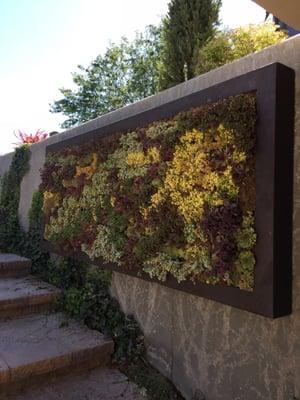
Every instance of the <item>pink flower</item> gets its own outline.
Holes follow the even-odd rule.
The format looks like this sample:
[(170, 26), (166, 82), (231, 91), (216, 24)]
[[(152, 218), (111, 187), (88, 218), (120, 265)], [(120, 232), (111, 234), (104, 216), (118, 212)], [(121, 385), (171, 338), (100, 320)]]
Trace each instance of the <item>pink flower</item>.
[(46, 139), (48, 137), (48, 133), (39, 129), (38, 129), (35, 134), (29, 134), (22, 132), (19, 130), (18, 129), (18, 133), (14, 133), (15, 137), (20, 141), (16, 144), (31, 144), (39, 142), (42, 140)]

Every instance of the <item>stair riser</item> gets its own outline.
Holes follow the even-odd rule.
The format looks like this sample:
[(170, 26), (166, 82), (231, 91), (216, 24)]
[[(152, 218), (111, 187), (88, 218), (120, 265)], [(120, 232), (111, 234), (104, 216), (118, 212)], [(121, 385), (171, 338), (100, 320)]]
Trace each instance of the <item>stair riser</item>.
[(38, 313), (45, 311), (50, 311), (58, 308), (58, 301), (60, 296), (56, 294), (50, 294), (48, 295), (31, 297), (22, 299), (13, 299), (5, 301), (0, 301), (0, 319), (9, 317), (10, 318)]
[(56, 302), (51, 302), (53, 303), (49, 303), (30, 305), (23, 307), (19, 307), (9, 308), (5, 310), (1, 310), (0, 313), (0, 319), (13, 318), (31, 315), (40, 313), (56, 311), (58, 308), (58, 306)]
[(29, 260), (29, 259), (12, 254), (8, 254), (0, 253), (0, 278), (15, 277), (22, 277), (27, 275), (30, 274), (31, 268), (31, 260)]
[(109, 341), (107, 344), (101, 346), (64, 355), (52, 359), (39, 361), (33, 364), (16, 368), (12, 368), (8, 371), (0, 371), (0, 394), (6, 394), (26, 386), (43, 382), (51, 377), (55, 377), (79, 371), (81, 372), (107, 365), (111, 359), (111, 354), (113, 351), (113, 343)]
[(0, 264), (0, 279), (5, 278), (15, 278), (27, 276), (31, 273), (31, 265), (29, 264), (24, 265), (20, 266), (20, 265)]

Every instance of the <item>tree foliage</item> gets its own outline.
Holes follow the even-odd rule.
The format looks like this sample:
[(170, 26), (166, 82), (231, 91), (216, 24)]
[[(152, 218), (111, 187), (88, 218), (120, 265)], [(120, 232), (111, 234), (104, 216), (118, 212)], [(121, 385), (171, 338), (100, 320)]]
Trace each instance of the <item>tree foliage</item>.
[(53, 103), (50, 111), (56, 113), (63, 113), (67, 118), (62, 125), (64, 129), (89, 120), (116, 109), (134, 102), (158, 92), (159, 64), (161, 49), (161, 29), (153, 26), (148, 26), (144, 33), (136, 33), (134, 40), (130, 42), (127, 38), (122, 38), (120, 44), (111, 44), (103, 55), (99, 55), (88, 67), (78, 66), (79, 71), (73, 73), (73, 81), (76, 87), (73, 90), (64, 88), (60, 89), (63, 98)]
[(255, 25), (252, 24), (228, 31), (219, 32), (210, 40), (206, 44), (198, 53), (198, 58), (196, 68), (197, 74), (201, 74), (228, 63), (269, 46), (280, 42), (286, 39), (287, 35), (284, 31), (278, 30), (278, 26), (270, 22)]
[(195, 58), (200, 47), (213, 35), (218, 18), (221, 0), (171, 0), (167, 16), (164, 20), (162, 37), (163, 41), (162, 61), (162, 65), (160, 77), (160, 88), (163, 89), (173, 86), (195, 76)]

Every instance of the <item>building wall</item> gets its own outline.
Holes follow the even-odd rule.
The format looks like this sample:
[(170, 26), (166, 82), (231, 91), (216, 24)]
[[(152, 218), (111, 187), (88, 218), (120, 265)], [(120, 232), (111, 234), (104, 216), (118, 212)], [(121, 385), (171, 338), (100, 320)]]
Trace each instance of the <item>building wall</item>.
[[(37, 189), (40, 182), (39, 171), (44, 162), (46, 145), (96, 129), (107, 124), (135, 114), (212, 85), (277, 61), (289, 66), (296, 70), (296, 104), (294, 182), (293, 312), (290, 316), (273, 320), (224, 305), (118, 273), (113, 274), (112, 292), (119, 301), (125, 313), (133, 313), (140, 324), (146, 339), (149, 361), (171, 379), (187, 399), (200, 399), (202, 394), (208, 400), (300, 400), (300, 35), (283, 43), (269, 48), (222, 67), (135, 104), (116, 111), (32, 146), (31, 169), (22, 182), (20, 208), (20, 220), (25, 228), (28, 222), (27, 217), (33, 192)], [(7, 169), (12, 155), (0, 156), (0, 176)]]
[(300, 21), (299, 4), (293, 0), (253, 0), (259, 5), (271, 13), (290, 26), (300, 31)]

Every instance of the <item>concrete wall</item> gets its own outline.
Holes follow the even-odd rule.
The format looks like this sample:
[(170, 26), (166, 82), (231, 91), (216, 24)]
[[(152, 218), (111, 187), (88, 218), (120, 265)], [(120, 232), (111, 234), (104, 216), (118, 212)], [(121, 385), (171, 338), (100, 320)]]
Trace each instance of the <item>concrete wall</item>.
[[(294, 240), (293, 263), (293, 312), (291, 316), (276, 320), (272, 320), (214, 302), (117, 273), (113, 277), (112, 291), (119, 300), (125, 312), (134, 314), (144, 331), (150, 361), (176, 384), (187, 399), (192, 399), (195, 393), (203, 394), (206, 400), (291, 400), (300, 399), (300, 35), (283, 43), (225, 66), (130, 106), (96, 119), (69, 131), (32, 146), (31, 169), (22, 182), (21, 192), (20, 215), (23, 226), (27, 227), (27, 213), (30, 206), (32, 194), (38, 187), (40, 181), (39, 170), (43, 166), (46, 145), (85, 132), (96, 129), (109, 123), (135, 114), (212, 85), (250, 71), (276, 61), (286, 64), (296, 70), (296, 114), (295, 129)], [(10, 159), (10, 155), (0, 158), (0, 176), (6, 168)]]

